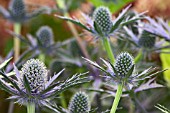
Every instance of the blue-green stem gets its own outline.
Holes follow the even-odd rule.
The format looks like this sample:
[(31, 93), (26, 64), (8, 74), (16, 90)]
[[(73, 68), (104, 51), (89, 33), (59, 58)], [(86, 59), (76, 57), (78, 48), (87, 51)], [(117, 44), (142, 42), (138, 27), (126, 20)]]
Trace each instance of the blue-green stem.
[[(14, 61), (17, 61), (18, 57), (19, 59), (20, 49), (20, 41), (16, 36), (14, 39)], [(14, 23), (14, 31), (16, 34), (20, 34), (21, 32), (21, 24), (19, 23)]]
[(27, 103), (27, 113), (35, 113), (35, 103)]
[(124, 82), (120, 83), (122, 84), (118, 84), (118, 86), (115, 98), (113, 103), (112, 106), (110, 113), (115, 113), (117, 109), (120, 99), (122, 95), (124, 84)]
[(105, 37), (103, 39), (103, 45), (109, 58), (112, 64), (113, 63), (114, 63), (115, 60), (114, 55), (112, 51), (111, 46), (109, 40), (109, 38)]

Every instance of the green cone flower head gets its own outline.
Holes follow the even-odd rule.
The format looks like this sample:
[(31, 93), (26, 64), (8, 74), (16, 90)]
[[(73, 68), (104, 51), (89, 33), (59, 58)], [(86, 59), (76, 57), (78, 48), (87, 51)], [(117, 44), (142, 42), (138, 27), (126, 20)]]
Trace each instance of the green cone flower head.
[(97, 8), (94, 12), (93, 17), (95, 23), (96, 21), (96, 23), (100, 28), (103, 33), (104, 35), (105, 33), (105, 35), (109, 33), (112, 27), (112, 19), (111, 14), (108, 8), (102, 6), (102, 7)]
[(48, 47), (54, 43), (53, 38), (53, 33), (51, 28), (47, 26), (43, 26), (37, 31), (37, 35), (36, 33), (38, 39), (42, 45), (43, 46)]
[(25, 5), (23, 1), (24, 0), (12, 0), (10, 3), (9, 7), (9, 11), (10, 11), (12, 17), (15, 18), (15, 21), (20, 21), (21, 18), (25, 17), (25, 11), (26, 13), (25, 9)]
[(147, 31), (143, 31), (141, 36), (138, 42), (138, 44), (142, 47), (146, 48), (150, 48), (154, 47), (154, 46), (156, 42), (156, 37), (148, 32)]
[(114, 67), (118, 75), (119, 76), (126, 77), (128, 73), (132, 67), (133, 65), (134, 67), (134, 60), (132, 56), (128, 53), (127, 52), (123, 52), (121, 53), (117, 56), (116, 61), (114, 65)]
[(28, 81), (30, 85), (31, 91), (40, 91), (44, 89), (46, 81), (47, 81), (47, 70), (44, 64), (44, 63), (37, 59), (31, 59), (29, 60), (25, 63), (21, 69), (21, 80), (23, 81), (24, 76), (27, 77)]
[(89, 100), (87, 95), (83, 92), (79, 92), (77, 93), (73, 96), (69, 105), (69, 113), (88, 113), (90, 111)]

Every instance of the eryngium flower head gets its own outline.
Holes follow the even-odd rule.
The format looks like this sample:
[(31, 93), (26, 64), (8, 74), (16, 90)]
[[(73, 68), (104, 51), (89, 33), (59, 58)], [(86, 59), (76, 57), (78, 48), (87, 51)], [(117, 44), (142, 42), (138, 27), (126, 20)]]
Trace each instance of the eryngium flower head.
[[(45, 85), (47, 81), (47, 70), (44, 64), (44, 63), (37, 59), (31, 59), (29, 60), (25, 63), (21, 69), (21, 81), (25, 81), (23, 80), (25, 75), (25, 78), (26, 76), (30, 85), (31, 91), (33, 92), (37, 91), (35, 90), (41, 91), (45, 89)], [(22, 86), (24, 86), (23, 83)]]
[[(126, 35), (120, 35), (123, 37), (126, 39), (127, 39), (131, 42), (137, 47), (141, 48), (145, 51), (155, 51), (159, 52), (158, 50), (165, 48), (167, 47), (163, 46), (162, 45), (166, 42), (161, 40), (156, 41), (156, 36), (149, 32), (142, 29), (140, 28), (142, 27), (137, 27), (136, 29), (138, 30), (138, 34), (137, 35), (135, 31), (134, 33), (132, 29), (127, 27), (126, 25), (124, 28), (124, 30), (126, 33)], [(148, 24), (140, 21), (138, 21), (138, 25), (137, 26), (141, 25), (140, 26), (144, 25), (143, 26), (147, 25)]]
[(144, 26), (141, 27), (148, 32), (149, 32), (159, 37), (164, 38), (166, 41), (170, 41), (170, 29), (169, 22), (164, 20), (161, 18), (159, 18), (153, 19), (149, 17), (145, 18), (150, 22)]
[(134, 67), (134, 60), (132, 56), (128, 53), (127, 52), (123, 52), (121, 53), (117, 56), (116, 61), (114, 65), (114, 67), (116, 71), (116, 72), (118, 75), (119, 76), (125, 77), (128, 73), (132, 67), (133, 65)]
[(155, 75), (163, 71), (158, 72), (154, 71), (156, 70), (156, 68), (150, 69), (152, 68), (149, 68), (145, 70), (139, 74), (135, 71), (135, 66), (133, 58), (130, 54), (126, 52), (122, 52), (122, 53), (118, 55), (116, 60), (115, 64), (113, 64), (103, 59), (100, 60), (102, 60), (104, 64), (107, 68), (105, 70), (105, 67), (102, 67), (95, 62), (92, 61), (88, 59), (84, 58), (85, 60), (97, 68), (105, 73), (103, 77), (105, 77), (107, 82), (110, 84), (114, 85), (117, 84), (121, 84), (123, 82), (128, 89), (131, 86), (137, 86), (139, 82), (146, 79), (146, 78), (150, 78), (150, 77)]
[(144, 48), (153, 48), (155, 45), (156, 41), (156, 37), (148, 32), (147, 31), (143, 31), (140, 38), (139, 39), (138, 43), (139, 45), (140, 46)]
[(24, 18), (26, 13), (25, 6), (25, 5), (23, 1), (24, 0), (12, 0), (10, 3), (9, 8), (10, 13), (11, 11), (11, 16), (13, 19), (14, 17), (16, 21), (20, 21), (20, 20), (23, 16)]
[(78, 19), (73, 19), (65, 17), (60, 16), (56, 16), (58, 17), (65, 20), (69, 21), (79, 26), (88, 31), (96, 38), (110, 38), (111, 36), (115, 36), (120, 31), (120, 27), (121, 28), (124, 26), (134, 22), (137, 20), (141, 19), (141, 18), (144, 13), (143, 13), (130, 17), (127, 14), (127, 12), (131, 5), (130, 5), (124, 9), (115, 20), (112, 20), (112, 17), (110, 12), (108, 8), (102, 6), (98, 8), (94, 11), (93, 17), (90, 17), (84, 14), (81, 14), (84, 16), (85, 20), (85, 24), (81, 23)]
[(96, 23), (100, 29), (101, 29), (103, 34), (108, 35), (108, 34), (110, 31), (112, 27), (112, 19), (110, 11), (107, 7), (101, 7), (97, 8), (94, 12), (93, 17), (95, 23), (96, 21)]
[(44, 13), (48, 11), (48, 8), (47, 7), (43, 7), (31, 13), (27, 13), (27, 9), (25, 5), (24, 0), (11, 0), (9, 5), (8, 10), (4, 9), (1, 5), (0, 8), (0, 12), (4, 17), (4, 18), (8, 19), (13, 22), (21, 23), (26, 21), (33, 17), (34, 17), (42, 13)]
[(4, 78), (0, 78), (0, 88), (2, 89), (13, 95), (8, 99), (18, 100), (16, 101), (21, 104), (26, 104), (29, 102), (35, 103), (35, 104), (39, 105), (43, 105), (47, 106), (49, 105), (49, 101), (53, 98), (55, 98), (62, 92), (73, 86), (88, 82), (89, 82), (88, 78), (86, 77), (80, 77), (87, 73), (81, 74), (76, 74), (71, 77), (72, 78), (67, 79), (64, 81), (59, 81), (56, 83), (53, 82), (57, 79), (57, 78), (64, 70), (64, 69), (52, 77), (48, 77), (50, 79), (47, 79), (47, 74), (47, 70), (44, 64), (40, 61), (36, 59), (31, 59), (26, 62), (21, 69), (21, 71), (20, 72), (14, 64), (14, 67), (15, 77), (12, 78), (8, 76), (0, 69), (0, 73), (3, 77)]
[(83, 92), (79, 92), (75, 94), (72, 98), (69, 104), (69, 113), (89, 113), (90, 109), (88, 96)]
[(53, 32), (51, 28), (47, 26), (42, 26), (37, 32), (37, 34), (36, 34), (39, 41), (42, 45), (43, 46), (48, 47), (54, 43), (53, 38)]

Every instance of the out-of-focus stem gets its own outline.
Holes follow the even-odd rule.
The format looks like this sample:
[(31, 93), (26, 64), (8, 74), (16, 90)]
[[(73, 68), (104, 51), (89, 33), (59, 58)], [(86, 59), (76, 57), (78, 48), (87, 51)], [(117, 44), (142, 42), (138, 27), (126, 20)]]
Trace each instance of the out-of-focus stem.
[[(20, 49), (20, 41), (16, 36), (14, 39), (14, 61), (17, 61), (18, 57), (19, 59)], [(14, 23), (14, 31), (16, 34), (20, 34), (21, 32), (21, 24), (19, 23)]]
[[(14, 37), (14, 61), (15, 63), (18, 59), (20, 54), (20, 40), (16, 37)], [(21, 24), (19, 23), (14, 23), (13, 25), (13, 29), (16, 34), (20, 34), (21, 32)], [(10, 101), (8, 113), (13, 113), (14, 106), (14, 102), (12, 101)]]
[(35, 113), (35, 104), (33, 103), (28, 103), (27, 106), (27, 113)]
[(142, 49), (140, 49), (137, 55), (134, 60), (135, 62), (136, 63), (140, 61), (143, 55), (142, 54)]
[(113, 62), (114, 64), (115, 59), (110, 45), (109, 39), (107, 37), (103, 37), (103, 41), (102, 39), (103, 43), (103, 45), (109, 58), (112, 64)]
[(63, 108), (67, 108), (67, 105), (64, 97), (64, 93), (60, 93), (61, 104)]
[[(81, 39), (78, 35), (78, 33), (75, 27), (72, 23), (68, 22), (67, 23), (72, 33), (75, 37), (81, 50), (86, 58), (90, 59), (90, 57), (85, 47), (84, 47)], [(69, 15), (66, 11), (64, 14), (64, 16), (69, 17)]]

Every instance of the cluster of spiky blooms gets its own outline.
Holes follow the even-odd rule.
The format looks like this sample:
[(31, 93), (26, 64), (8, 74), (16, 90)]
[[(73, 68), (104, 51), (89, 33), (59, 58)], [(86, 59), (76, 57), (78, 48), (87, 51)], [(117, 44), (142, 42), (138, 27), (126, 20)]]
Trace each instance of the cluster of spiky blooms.
[(69, 110), (68, 108), (69, 112), (70, 113), (88, 113), (90, 110), (89, 100), (87, 95), (83, 92), (79, 92), (75, 94), (72, 98), (69, 104)]
[(96, 21), (96, 23), (101, 30), (104, 35), (108, 35), (108, 34), (110, 31), (112, 27), (112, 17), (110, 12), (108, 8), (102, 6), (102, 7), (97, 8), (94, 12), (93, 17), (95, 23)]
[(138, 42), (139, 46), (143, 47), (144, 48), (153, 48), (155, 45), (156, 41), (156, 37), (148, 32), (147, 31), (143, 31), (140, 38), (139, 38)]
[(47, 26), (42, 26), (37, 32), (36, 34), (38, 39), (43, 46), (47, 47), (51, 46), (54, 42), (53, 36), (53, 32), (51, 28)]
[(26, 7), (24, 3), (24, 0), (11, 0), (10, 4), (9, 5), (8, 10), (7, 10), (0, 6), (0, 14), (1, 12), (5, 19), (6, 18), (10, 20), (10, 21), (20, 23), (25, 21), (40, 14), (41, 13), (45, 12), (46, 9), (44, 8), (42, 8), (31, 13), (27, 13), (27, 11)]
[(117, 56), (116, 61), (114, 65), (115, 70), (118, 75), (119, 76), (126, 77), (126, 76), (132, 67), (133, 65), (134, 67), (134, 60), (132, 56), (128, 53), (127, 52), (123, 52), (121, 53)]
[(54, 83), (54, 82), (57, 78), (63, 71), (63, 70), (53, 76), (52, 78), (48, 79), (47, 74), (47, 70), (44, 64), (44, 63), (37, 59), (30, 59), (25, 63), (21, 69), (21, 71), (20, 72), (14, 64), (14, 69), (16, 76), (17, 80), (13, 78), (9, 77), (1, 70), (0, 69), (0, 74), (5, 78), (1, 79), (0, 77), (0, 88), (8, 92), (13, 95), (9, 99), (17, 100), (17, 102), (21, 104), (34, 103), (40, 105), (48, 105), (49, 102), (48, 101), (52, 98), (54, 98), (62, 92), (69, 88), (79, 84), (85, 83), (89, 81), (87, 77), (80, 77), (85, 74), (79, 74), (74, 75), (69, 79), (66, 80), (66, 81)]
[(122, 26), (129, 25), (127, 24), (132, 23), (136, 21), (137, 20), (141, 19), (141, 18), (144, 13), (139, 14), (129, 18), (127, 15), (127, 12), (130, 7), (130, 5), (124, 9), (115, 20), (112, 20), (112, 19), (111, 13), (108, 8), (103, 6), (96, 9), (93, 14), (93, 17), (91, 18), (88, 16), (84, 14), (83, 15), (86, 21), (86, 25), (82, 23), (77, 19), (73, 19), (65, 17), (59, 16), (58, 17), (65, 20), (69, 21), (79, 26), (93, 34), (95, 38), (103, 38), (105, 37), (110, 38), (111, 36), (115, 36), (118, 32)]

